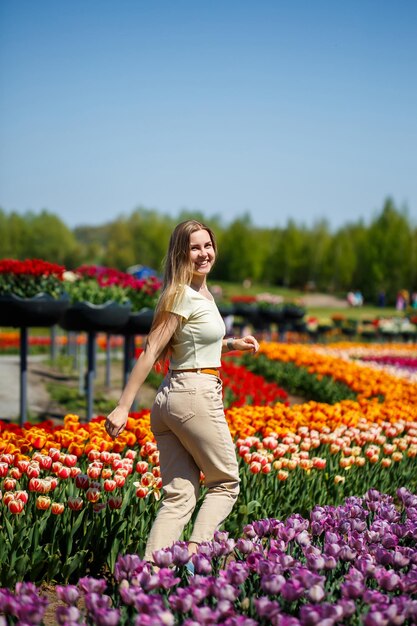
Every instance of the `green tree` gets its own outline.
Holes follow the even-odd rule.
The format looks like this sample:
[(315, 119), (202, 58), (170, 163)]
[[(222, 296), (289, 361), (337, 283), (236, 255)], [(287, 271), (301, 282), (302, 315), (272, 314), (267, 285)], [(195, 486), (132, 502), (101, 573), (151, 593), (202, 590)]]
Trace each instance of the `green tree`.
[(233, 221), (221, 234), (219, 238), (219, 253), (217, 273), (213, 276), (226, 280), (241, 282), (247, 279), (254, 281), (261, 281), (264, 262), (257, 239), (257, 232), (251, 222), (249, 215), (245, 215)]
[(372, 222), (366, 233), (365, 244), (361, 249), (361, 282), (363, 291), (368, 299), (375, 301), (379, 291), (384, 290), (392, 303), (395, 299), (398, 289), (409, 288), (411, 279), (411, 266), (410, 261), (412, 249), (412, 235), (406, 211), (400, 211), (396, 208), (392, 199), (388, 198), (385, 203), (381, 213)]
[(45, 260), (67, 266), (71, 266), (79, 260), (81, 255), (80, 248), (72, 231), (55, 215), (45, 210), (38, 214), (30, 212), (26, 214), (26, 224), (29, 230), (28, 240), (26, 246), (26, 255), (32, 258), (42, 258)]

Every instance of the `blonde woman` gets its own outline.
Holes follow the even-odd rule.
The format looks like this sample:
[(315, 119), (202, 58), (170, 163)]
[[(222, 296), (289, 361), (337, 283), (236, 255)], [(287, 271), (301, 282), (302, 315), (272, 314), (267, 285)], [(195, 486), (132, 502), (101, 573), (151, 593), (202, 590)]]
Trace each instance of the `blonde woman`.
[(205, 281), (215, 262), (217, 250), (215, 236), (210, 228), (196, 220), (188, 220), (177, 225), (171, 236), (165, 263), (163, 287), (145, 349), (136, 362), (117, 406), (107, 418), (105, 426), (109, 435), (114, 438), (125, 428), (130, 408), (141, 386), (156, 362), (169, 358), (169, 371), (157, 392), (151, 413), (151, 426), (160, 454), (160, 465), (164, 497), (147, 541), (145, 559), (152, 562), (152, 553), (177, 541), (194, 510), (200, 493), (200, 471), (204, 474), (207, 491), (195, 521), (188, 547), (190, 554), (196, 552), (199, 543), (212, 539), (214, 533), (231, 511), (239, 493), (239, 479), (235, 448), (225, 418), (222, 397), (222, 384), (219, 375), (222, 354), (232, 350), (257, 352), (259, 346), (257, 340), (250, 335), (237, 339), (225, 339), (225, 325)]

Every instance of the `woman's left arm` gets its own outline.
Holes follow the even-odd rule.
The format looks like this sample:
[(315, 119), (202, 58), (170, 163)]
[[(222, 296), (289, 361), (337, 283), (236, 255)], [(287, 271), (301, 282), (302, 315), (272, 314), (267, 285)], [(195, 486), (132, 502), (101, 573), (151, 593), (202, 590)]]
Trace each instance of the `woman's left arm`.
[(222, 348), (222, 353), (236, 350), (243, 351), (251, 351), (255, 354), (259, 349), (259, 344), (255, 337), (248, 335), (241, 338), (227, 338), (223, 339)]

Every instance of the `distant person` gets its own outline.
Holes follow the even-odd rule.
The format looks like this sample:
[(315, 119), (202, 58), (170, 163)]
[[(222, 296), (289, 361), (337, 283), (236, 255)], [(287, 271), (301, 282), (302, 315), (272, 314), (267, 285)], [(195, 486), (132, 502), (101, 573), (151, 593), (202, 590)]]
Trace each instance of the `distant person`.
[(386, 295), (384, 290), (381, 290), (378, 294), (377, 302), (378, 306), (382, 308), (385, 307), (386, 301)]
[(158, 446), (164, 497), (147, 540), (145, 559), (152, 562), (154, 551), (171, 545), (179, 539), (195, 508), (200, 492), (200, 472), (204, 474), (207, 491), (195, 521), (188, 548), (190, 554), (195, 553), (200, 543), (212, 539), (215, 531), (226, 518), (232, 509), (239, 493), (239, 474), (234, 444), (225, 418), (222, 397), (222, 383), (220, 377), (221, 354), (234, 350), (257, 352), (259, 344), (251, 334), (240, 338), (225, 338), (225, 325), (213, 297), (208, 289), (206, 280), (216, 260), (217, 247), (215, 237), (210, 228), (194, 220), (187, 220), (177, 225), (171, 236), (165, 263), (163, 287), (155, 313), (153, 324), (144, 349), (133, 369), (116, 408), (107, 417), (105, 425), (108, 434), (115, 439), (125, 428), (129, 411), (136, 395), (155, 363), (169, 357), (169, 370), (157, 392), (151, 412), (151, 427)]
[(396, 303), (396, 310), (399, 311), (404, 311), (406, 307), (406, 302), (403, 291), (399, 291), (397, 294)]
[(351, 291), (347, 293), (347, 301), (350, 307), (351, 306), (355, 306), (356, 302), (355, 294)]

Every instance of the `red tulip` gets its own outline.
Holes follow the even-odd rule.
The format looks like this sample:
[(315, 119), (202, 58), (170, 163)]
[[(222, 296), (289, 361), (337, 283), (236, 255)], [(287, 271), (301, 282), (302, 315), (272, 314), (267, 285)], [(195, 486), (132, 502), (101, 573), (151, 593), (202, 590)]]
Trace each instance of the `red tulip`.
[(98, 450), (92, 449), (94, 450), (90, 450), (88, 454), (88, 459), (91, 463), (92, 462), (99, 459), (100, 457), (100, 453)]
[(29, 493), (28, 495), (27, 491), (21, 490), (19, 490), (15, 492), (15, 498), (21, 501), (25, 504), (27, 503), (29, 498)]
[(104, 488), (105, 491), (110, 492), (114, 491), (117, 487), (117, 484), (115, 480), (110, 479), (106, 479), (103, 484)]
[(80, 511), (83, 507), (84, 502), (83, 502), (82, 498), (78, 497), (68, 497), (68, 507), (72, 510), (76, 511)]
[(43, 492), (43, 486), (42, 488), (43, 479), (36, 478), (32, 478), (29, 480), (28, 487), (29, 491), (39, 492), (39, 493)]
[(66, 454), (63, 461), (65, 466), (70, 468), (75, 466), (78, 460), (76, 455), (72, 454)]
[(96, 514), (97, 513), (105, 509), (106, 505), (106, 503), (102, 502), (94, 502), (93, 505), (93, 510)]
[(17, 482), (15, 479), (11, 478), (5, 478), (5, 479), (3, 482), (3, 488), (7, 491), (11, 491), (15, 490)]
[(77, 475), (75, 479), (75, 483), (76, 487), (81, 489), (86, 490), (88, 489), (90, 485), (90, 481), (89, 477), (85, 474), (82, 474), (82, 473)]
[(64, 504), (56, 502), (52, 502), (51, 506), (51, 510), (52, 514), (57, 515), (59, 515), (63, 513), (65, 508)]
[(8, 464), (4, 462), (0, 462), (0, 478), (6, 477), (8, 473), (9, 469), (9, 465)]
[(20, 471), (20, 472), (25, 473), (29, 465), (29, 462), (30, 461), (21, 459), (22, 460), (17, 461), (16, 466)]
[(9, 510), (12, 514), (19, 514), (23, 511), (24, 507), (24, 503), (20, 500), (17, 500), (13, 499), (9, 501), (7, 505)]
[(86, 492), (86, 497), (88, 501), (93, 503), (97, 502), (100, 498), (100, 493), (99, 489), (94, 488), (90, 487)]
[(109, 508), (113, 510), (120, 509), (122, 505), (123, 501), (123, 497), (121, 495), (117, 495), (115, 496), (111, 496), (108, 501)]
[(13, 492), (5, 492), (3, 495), (3, 501), (6, 506), (8, 506), (9, 502), (15, 499), (15, 493)]
[(61, 479), (67, 479), (69, 478), (71, 474), (71, 470), (69, 467), (61, 466), (57, 472), (57, 476)]

